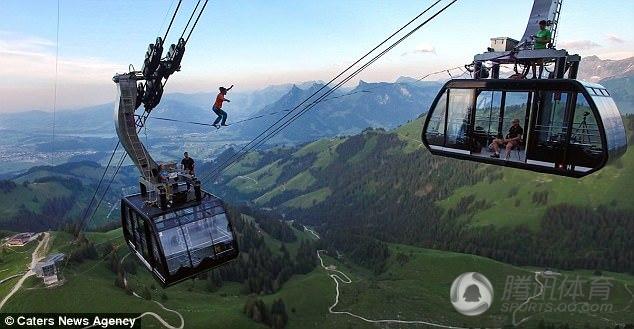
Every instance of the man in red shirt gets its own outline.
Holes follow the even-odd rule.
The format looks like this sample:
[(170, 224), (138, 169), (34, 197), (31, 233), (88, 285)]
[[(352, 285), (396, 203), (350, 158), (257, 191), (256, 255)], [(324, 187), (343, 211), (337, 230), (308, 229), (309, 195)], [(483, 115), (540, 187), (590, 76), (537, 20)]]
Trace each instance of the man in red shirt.
[(226, 93), (231, 89), (232, 89), (233, 85), (228, 88), (220, 87), (219, 89), (220, 91), (216, 98), (215, 102), (212, 108), (213, 112), (218, 115), (218, 118), (214, 121), (213, 126), (220, 129), (220, 125), (217, 125), (221, 122), (221, 126), (229, 126), (226, 124), (227, 114), (224, 110), (223, 112), (222, 108), (223, 102), (230, 102), (230, 100), (225, 98)]

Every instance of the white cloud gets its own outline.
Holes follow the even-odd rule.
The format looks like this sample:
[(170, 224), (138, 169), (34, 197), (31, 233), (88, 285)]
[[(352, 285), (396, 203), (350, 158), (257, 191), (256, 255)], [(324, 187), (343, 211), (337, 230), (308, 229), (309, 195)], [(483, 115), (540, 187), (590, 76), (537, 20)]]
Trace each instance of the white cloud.
[(436, 54), (436, 51), (434, 46), (427, 44), (419, 44), (415, 49), (402, 53), (401, 57), (402, 56), (405, 56), (415, 54), (426, 54), (430, 53), (432, 54)]
[(614, 43), (621, 44), (625, 42), (625, 40), (613, 34), (607, 34), (607, 38), (610, 42)]
[(558, 43), (558, 48), (564, 48), (571, 51), (575, 51), (592, 49), (597, 48), (602, 46), (593, 41), (589, 40), (573, 40), (571, 41), (563, 41)]
[[(0, 67), (0, 74), (5, 78), (18, 77), (24, 79), (31, 79), (40, 80), (54, 78), (56, 58), (55, 49), (55, 43), (44, 39), (27, 38), (20, 40), (6, 40), (0, 39), (0, 57), (1, 55), (4, 63)], [(108, 76), (112, 76), (117, 69), (125, 69), (125, 67), (119, 64), (112, 63), (102, 59), (89, 57), (85, 58), (60, 56), (58, 59), (58, 77), (60, 80), (73, 81), (85, 81), (92, 78)]]
[[(0, 107), (0, 112), (34, 109), (51, 109), (55, 84), (56, 56), (55, 42), (51, 40), (27, 36), (21, 36), (10, 32), (0, 31), (0, 57), (2, 61), (0, 68), (0, 98), (4, 99)], [(57, 63), (58, 80), (57, 87), (57, 108), (74, 107), (109, 101), (112, 99), (112, 77), (117, 71), (122, 72), (127, 71), (127, 66), (110, 62), (104, 59), (87, 57), (67, 56), (59, 56)], [(87, 92), (82, 96), (83, 91)]]

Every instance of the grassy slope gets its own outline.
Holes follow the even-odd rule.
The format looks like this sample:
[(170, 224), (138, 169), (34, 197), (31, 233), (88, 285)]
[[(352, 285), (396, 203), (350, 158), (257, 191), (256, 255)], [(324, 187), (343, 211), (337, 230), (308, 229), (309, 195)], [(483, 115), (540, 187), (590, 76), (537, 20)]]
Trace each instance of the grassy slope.
[[(259, 204), (264, 204), (285, 191), (290, 190), (311, 192), (310, 188), (315, 183), (315, 178), (307, 171), (301, 173), (280, 184), (275, 184), (287, 161), (279, 160), (261, 168), (252, 167), (260, 156), (250, 153), (246, 158), (233, 168), (239, 168), (226, 173), (227, 176), (243, 175), (250, 178), (236, 177), (231, 180), (228, 185), (238, 190), (239, 192), (247, 194), (255, 192), (260, 195), (253, 200)], [(328, 165), (336, 154), (336, 147), (345, 140), (341, 138), (335, 138), (331, 139), (323, 139), (307, 144), (292, 154), (293, 159), (313, 154), (317, 156), (312, 168), (318, 170)], [(309, 196), (289, 201), (289, 205), (296, 206), (303, 206), (312, 201), (315, 197), (318, 202), (322, 201), (329, 193), (324, 190)], [(257, 180), (257, 185), (252, 179)]]
[[(393, 255), (400, 251), (409, 256), (410, 260), (403, 265), (397, 263), (394, 256), (390, 259), (387, 271), (379, 276), (375, 276), (355, 267), (348, 266), (330, 257), (324, 258), (325, 264), (336, 264), (338, 269), (349, 275), (354, 283), (347, 285), (340, 285), (341, 297), (336, 310), (347, 311), (373, 319), (394, 319), (399, 315), (402, 320), (428, 321), (445, 325), (468, 326), (501, 326), (510, 321), (510, 313), (502, 311), (502, 305), (507, 302), (502, 300), (507, 276), (533, 277), (529, 269), (519, 268), (477, 256), (429, 250), (401, 245), (390, 245)], [(448, 300), (449, 291), (453, 279), (462, 273), (476, 271), (484, 274), (493, 284), (495, 293), (493, 307), (483, 315), (478, 317), (467, 317), (456, 313)], [(599, 315), (617, 321), (634, 321), (634, 316), (624, 309), (632, 304), (631, 295), (624, 289), (624, 283), (631, 287), (634, 282), (634, 277), (619, 274), (605, 273), (614, 279), (610, 299), (606, 302), (614, 304), (615, 313)], [(590, 315), (573, 313), (536, 314), (524, 327), (535, 328), (541, 319), (552, 322), (567, 322), (581, 328), (585, 323), (596, 325), (605, 325), (604, 321)], [(573, 279), (579, 274), (581, 280), (592, 280), (591, 274), (585, 270), (563, 273)], [(518, 320), (533, 313), (518, 312)], [(512, 301), (520, 304), (524, 300)]]
[[(246, 175), (248, 179), (241, 177), (237, 177), (230, 181), (229, 185), (241, 191), (257, 191), (264, 192), (274, 187), (277, 179), (283, 170), (283, 161), (278, 160), (254, 171)], [(256, 184), (253, 180), (257, 181)]]
[(27, 187), (19, 183), (14, 190), (8, 193), (0, 192), (0, 219), (10, 217), (16, 214), (21, 206), (23, 206), (27, 209), (34, 212), (39, 212), (43, 204), (48, 200), (53, 198), (66, 197), (70, 196), (72, 192), (58, 182), (47, 182), (43, 183), (28, 183)]
[(407, 143), (407, 145), (404, 150), (404, 152), (409, 153), (419, 150), (424, 147), (421, 140), (421, 136), (422, 126), (424, 121), (423, 118), (419, 118), (401, 126), (393, 131), (400, 139)]
[(301, 195), (283, 203), (282, 206), (286, 207), (295, 208), (309, 208), (323, 201), (331, 195), (332, 191), (327, 187)]
[[(500, 316), (508, 322), (508, 314), (500, 312), (502, 293), (507, 275), (531, 275), (527, 269), (518, 268), (477, 256), (436, 251), (400, 245), (390, 245), (393, 254), (384, 273), (376, 276), (362, 269), (324, 255), (325, 264), (334, 264), (352, 278), (353, 284), (340, 285), (340, 303), (335, 309), (348, 311), (373, 319), (390, 319), (425, 320), (443, 324), (466, 325), (494, 324)], [(38, 280), (32, 279), (12, 298), (2, 311), (11, 312), (33, 311), (38, 312), (156, 312), (174, 325), (178, 324), (177, 316), (161, 309), (155, 303), (130, 296), (113, 285), (114, 275), (106, 267), (103, 261), (99, 260), (67, 267), (67, 284), (51, 289), (42, 288)], [(154, 285), (153, 298), (158, 301), (163, 292), (169, 297), (164, 306), (181, 312), (185, 319), (186, 327), (265, 328), (243, 316), (242, 311), (246, 296), (239, 294), (240, 284), (227, 283), (216, 293), (205, 292), (203, 281), (188, 281), (164, 290)], [(376, 328), (371, 325), (345, 315), (329, 315), (327, 309), (334, 301), (334, 283), (325, 270), (319, 267), (307, 275), (296, 275), (275, 294), (261, 297), (270, 305), (273, 299), (283, 297), (289, 316), (289, 328)], [(474, 318), (465, 317), (454, 311), (448, 300), (449, 287), (456, 276), (466, 271), (477, 271), (486, 275), (492, 282), (496, 293), (493, 308), (482, 317)], [(602, 316), (621, 321), (634, 321), (632, 314), (622, 311), (631, 301), (622, 284), (634, 285), (634, 277), (618, 274), (605, 274), (615, 278), (610, 302), (615, 304), (615, 313)], [(541, 318), (545, 317), (550, 321), (568, 321), (579, 326), (587, 322), (603, 326), (603, 320), (584, 314), (558, 313), (534, 316), (526, 326), (533, 329)], [(138, 274), (130, 277), (130, 284), (136, 292), (143, 286), (153, 286), (153, 281), (146, 271), (140, 268)], [(98, 243), (111, 241), (121, 245), (120, 230), (105, 233), (91, 233), (89, 238)], [(69, 236), (54, 232), (53, 250), (63, 249)], [(409, 261), (403, 265), (397, 263), (394, 255), (399, 252), (409, 255)], [(161, 327), (155, 319), (143, 318), (144, 327), (152, 328)], [(266, 242), (274, 251), (278, 251), (279, 243), (264, 233)], [(590, 272), (576, 271), (567, 274), (590, 280)], [(296, 231), (300, 239), (313, 239), (309, 233)], [(118, 251), (122, 256), (128, 252), (124, 246)], [(296, 242), (286, 246), (293, 252)], [(64, 301), (50, 304), (51, 300)]]
[(230, 176), (234, 176), (246, 173), (257, 169), (255, 167), (261, 157), (260, 153), (254, 152), (250, 152), (244, 156), (242, 160), (237, 163), (233, 166), (227, 169), (226, 174)]
[[(68, 197), (75, 195), (77, 197), (75, 205), (67, 214), (67, 218), (76, 218), (82, 215), (85, 207), (102, 173), (103, 168), (85, 164), (74, 163), (60, 165), (54, 168), (47, 166), (32, 168), (32, 171), (13, 180), (17, 183), (16, 189), (8, 193), (0, 193), (0, 221), (16, 214), (22, 205), (27, 209), (36, 213), (40, 212), (42, 205), (51, 198)], [(136, 180), (136, 173), (127, 167), (122, 169), (110, 190), (109, 197), (105, 199), (95, 215), (93, 220), (88, 223), (89, 228), (106, 224), (106, 216), (110, 210), (113, 201), (118, 203), (118, 190), (128, 182)], [(83, 183), (84, 191), (72, 191), (58, 182), (52, 181), (41, 183), (32, 183), (37, 179), (46, 177), (77, 179)], [(28, 182), (26, 186), (22, 184)], [(116, 200), (112, 199), (113, 195)]]
[[(270, 250), (274, 253), (280, 253), (280, 248), (283, 243), (289, 252), (292, 257), (295, 257), (300, 244), (302, 240), (306, 240), (313, 241), (312, 234), (306, 231), (300, 231), (292, 227), (291, 228), (298, 239), (294, 242), (288, 243), (284, 243), (271, 237), (269, 234), (263, 231), (260, 231), (264, 239), (264, 242)], [(243, 219), (249, 222), (254, 222), (259, 228), (259, 225), (255, 222), (253, 217), (247, 215), (243, 215)]]
[[(602, 205), (608, 205), (622, 209), (634, 210), (634, 205), (629, 198), (634, 192), (634, 159), (634, 151), (630, 149), (620, 160), (596, 173), (581, 179), (568, 178), (508, 168), (500, 168), (488, 165), (480, 165), (478, 170), (495, 170), (503, 173), (503, 178), (492, 182), (484, 181), (474, 185), (460, 188), (450, 197), (438, 203), (445, 209), (453, 208), (464, 197), (475, 195), (477, 200), (485, 200), (492, 205), (489, 209), (475, 211), (471, 220), (472, 225), (478, 225), (513, 226), (523, 224), (533, 228), (537, 227), (542, 216), (548, 207), (563, 203), (595, 207)], [(418, 119), (400, 127), (394, 131), (402, 140), (408, 143), (406, 150), (413, 151), (421, 147), (420, 132), (422, 125), (422, 119)], [(536, 205), (532, 203), (532, 194), (537, 191), (549, 191), (549, 196), (547, 205)], [(518, 188), (516, 195), (509, 195), (514, 186)]]
[(309, 172), (305, 171), (290, 179), (286, 182), (280, 185), (276, 186), (261, 196), (253, 200), (258, 204), (264, 204), (270, 201), (274, 197), (285, 191), (290, 190), (295, 190), (304, 191), (309, 188), (315, 183), (316, 180)]
[(363, 161), (373, 153), (375, 148), (377, 144), (377, 137), (374, 135), (367, 135), (370, 137), (366, 137), (364, 145), (362, 149), (346, 162), (352, 166), (358, 163)]
[[(2, 247), (2, 251), (0, 254), (0, 280), (10, 277), (14, 275), (26, 272), (31, 260), (31, 255), (37, 246), (38, 241), (34, 241), (23, 247)], [(16, 277), (0, 285), (0, 299), (2, 299), (11, 289), (18, 278)]]
[[(594, 207), (605, 205), (628, 210), (634, 210), (634, 206), (629, 197), (634, 191), (634, 151), (630, 150), (614, 164), (608, 166), (599, 172), (582, 179), (573, 179), (508, 168), (503, 168), (487, 165), (480, 165), (477, 170), (494, 170), (502, 172), (503, 178), (492, 182), (484, 181), (477, 184), (460, 188), (451, 196), (438, 204), (446, 209), (454, 207), (462, 197), (475, 195), (476, 200), (484, 200), (491, 206), (486, 209), (474, 211), (468, 219), (472, 225), (480, 225), (513, 226), (523, 224), (537, 229), (540, 219), (548, 207), (563, 203), (569, 203)], [(315, 190), (311, 187), (314, 181), (309, 172), (304, 172), (281, 184), (274, 183), (284, 165), (283, 160), (249, 173), (248, 176), (258, 180), (257, 186), (252, 181), (243, 179), (234, 179), (231, 184), (243, 193), (257, 191), (259, 196), (253, 199), (259, 204), (263, 204), (287, 190), (301, 191), (305, 193), (284, 203), (283, 206), (307, 208), (322, 201), (331, 193), (327, 189)], [(317, 159), (311, 168), (317, 170), (327, 165), (336, 154), (335, 149), (344, 139), (322, 139), (306, 145), (292, 155), (296, 157), (317, 153)], [(392, 131), (407, 144), (403, 152), (426, 152), (420, 140), (423, 118), (418, 118)], [(350, 163), (361, 161), (372, 152), (376, 141), (370, 138), (359, 153), (350, 159)], [(532, 202), (533, 192), (548, 192), (548, 203), (538, 206)]]
[[(600, 205), (607, 205), (621, 209), (634, 210), (634, 205), (630, 197), (634, 192), (634, 151), (630, 150), (619, 160), (621, 169), (614, 165), (607, 166), (599, 172), (581, 179), (567, 178), (512, 169), (499, 169), (488, 166), (487, 169), (503, 171), (503, 179), (490, 182), (485, 181), (458, 189), (452, 196), (440, 203), (445, 208), (453, 207), (461, 198), (470, 195), (475, 195), (477, 200), (485, 200), (492, 203), (492, 208), (476, 212), (473, 216), (473, 223), (477, 225), (493, 224), (499, 226), (509, 226), (521, 224), (526, 224), (530, 227), (536, 227), (541, 217), (549, 206), (565, 203), (586, 206), (596, 207)], [(536, 191), (548, 191), (549, 196), (547, 205), (537, 205), (532, 203), (532, 194)], [(512, 187), (519, 187), (517, 195), (512, 196), (508, 193)], [(517, 207), (516, 200), (521, 201)]]

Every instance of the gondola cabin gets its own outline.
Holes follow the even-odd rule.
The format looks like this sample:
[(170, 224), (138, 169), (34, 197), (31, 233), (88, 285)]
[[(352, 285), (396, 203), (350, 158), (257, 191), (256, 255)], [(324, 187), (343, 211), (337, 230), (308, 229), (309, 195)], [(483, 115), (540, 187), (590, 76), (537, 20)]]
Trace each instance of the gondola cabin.
[(121, 200), (121, 213), (123, 230), (125, 239), (130, 249), (164, 287), (168, 286), (235, 259), (238, 255), (238, 248), (234, 231), (226, 213), (223, 202), (218, 198), (202, 190), (200, 201), (192, 201), (164, 210), (147, 203), (147, 199), (140, 194), (128, 196)]
[[(201, 182), (196, 175), (194, 162), (185, 151), (179, 166), (174, 162), (157, 163), (151, 155), (138, 135), (152, 111), (161, 101), (164, 86), (171, 75), (180, 70), (187, 39), (179, 38), (178, 43), (170, 46), (166, 56), (162, 55), (164, 38), (158, 37), (155, 44), (150, 44), (141, 71), (135, 71), (131, 64), (129, 72), (115, 75), (112, 80), (118, 88), (114, 111), (114, 123), (119, 141), (112, 156), (121, 145), (140, 173), (139, 182), (140, 193), (121, 198), (121, 220), (125, 240), (131, 251), (164, 288), (236, 259), (239, 254), (236, 236), (222, 200), (201, 189)], [(172, 21), (179, 9), (177, 5)], [(202, 14), (203, 6), (198, 15)]]
[[(465, 79), (449, 81), (445, 84), (434, 101), (424, 123), (422, 141), (432, 154), (571, 177), (582, 177), (600, 169), (623, 154), (627, 148), (626, 135), (621, 116), (608, 91), (603, 86), (570, 79)], [(520, 141), (507, 153), (504, 146), (500, 147), (499, 158), (495, 157), (492, 146), (493, 140), (507, 138), (514, 120), (519, 122), (522, 134)]]

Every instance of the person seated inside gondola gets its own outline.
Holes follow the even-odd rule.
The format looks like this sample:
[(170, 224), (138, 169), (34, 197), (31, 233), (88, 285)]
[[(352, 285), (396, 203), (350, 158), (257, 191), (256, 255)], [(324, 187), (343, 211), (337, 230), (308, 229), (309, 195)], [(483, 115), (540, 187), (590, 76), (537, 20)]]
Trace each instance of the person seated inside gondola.
[(510, 156), (512, 150), (520, 145), (522, 140), (523, 132), (523, 128), (518, 124), (520, 123), (519, 119), (513, 119), (512, 124), (510, 128), (508, 133), (505, 138), (497, 138), (493, 140), (490, 146), (495, 153), (490, 156), (493, 158), (500, 158), (499, 150), (500, 152), (500, 146), (503, 145), (505, 146), (506, 152), (505, 158), (508, 160)]

